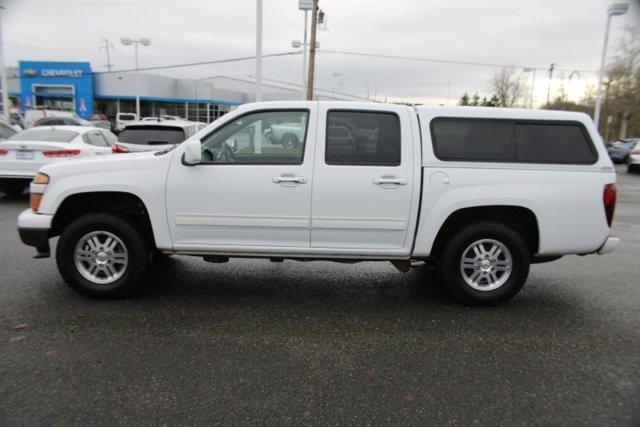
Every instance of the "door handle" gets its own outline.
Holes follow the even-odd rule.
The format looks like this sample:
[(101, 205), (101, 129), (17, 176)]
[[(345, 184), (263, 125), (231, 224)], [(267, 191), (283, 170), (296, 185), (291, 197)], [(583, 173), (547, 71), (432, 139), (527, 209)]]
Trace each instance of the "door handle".
[(407, 180), (402, 178), (386, 177), (382, 177), (374, 179), (374, 184), (377, 185), (407, 185)]
[(303, 177), (295, 176), (277, 176), (273, 178), (273, 182), (277, 184), (284, 183), (292, 183), (303, 184), (307, 183), (307, 178)]

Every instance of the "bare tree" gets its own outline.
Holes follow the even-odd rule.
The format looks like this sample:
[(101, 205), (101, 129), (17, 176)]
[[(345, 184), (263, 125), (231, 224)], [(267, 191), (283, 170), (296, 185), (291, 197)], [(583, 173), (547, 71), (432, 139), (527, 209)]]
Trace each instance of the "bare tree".
[(495, 73), (491, 81), (492, 89), (499, 101), (499, 106), (504, 107), (512, 107), (516, 105), (518, 101), (523, 95), (525, 91), (525, 86), (520, 75), (513, 66), (505, 67)]

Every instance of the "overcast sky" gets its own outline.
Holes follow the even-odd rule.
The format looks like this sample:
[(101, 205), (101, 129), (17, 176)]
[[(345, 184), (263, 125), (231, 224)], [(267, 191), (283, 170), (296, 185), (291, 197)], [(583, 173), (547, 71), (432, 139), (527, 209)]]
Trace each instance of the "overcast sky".
[[(595, 75), (581, 71), (582, 84), (576, 76), (568, 83), (570, 70), (598, 70), (608, 0), (320, 0), (320, 6), (327, 15), (327, 30), (319, 32), (320, 49), (460, 61), (537, 67), (536, 102), (545, 101), (547, 88), (546, 68), (553, 62), (566, 71), (557, 73), (552, 86), (554, 92), (559, 90), (563, 74), (565, 87), (572, 97), (579, 96), (583, 83)], [(18, 60), (47, 60), (90, 61), (94, 71), (105, 71), (106, 55), (98, 49), (102, 36), (116, 45), (111, 56), (116, 69), (133, 68), (133, 48), (120, 45), (120, 37), (146, 37), (152, 39), (152, 46), (140, 48), (140, 66), (153, 66), (250, 56), (255, 54), (255, 0), (4, 0), (5, 12), (1, 21), (7, 65), (16, 65)], [(333, 53), (319, 53), (317, 60), (317, 86), (328, 89), (340, 88), (339, 78), (333, 73), (342, 73), (342, 87), (346, 93), (366, 95), (368, 83), (371, 95), (382, 99), (416, 101), (435, 104), (446, 103), (449, 81), (451, 105), (465, 92), (487, 94), (490, 89), (488, 81), (496, 68), (390, 59), (347, 56)], [(291, 51), (291, 40), (302, 39), (303, 13), (297, 9), (297, 0), (264, 0), (264, 33), (263, 50), (265, 54)], [(234, 63), (209, 65), (153, 72), (180, 77), (201, 77), (219, 74), (245, 78), (256, 73), (253, 60)], [(302, 57), (298, 56), (267, 58), (262, 62), (264, 78), (293, 82), (301, 81)], [(631, 0), (631, 13), (613, 19), (611, 46), (616, 46), (624, 28), (634, 25), (640, 28), (640, 0)]]

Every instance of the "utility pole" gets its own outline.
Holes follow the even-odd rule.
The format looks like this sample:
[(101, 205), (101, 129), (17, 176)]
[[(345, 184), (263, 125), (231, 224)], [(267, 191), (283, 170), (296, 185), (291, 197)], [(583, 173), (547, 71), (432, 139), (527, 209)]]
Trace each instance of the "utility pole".
[(110, 58), (110, 54), (109, 49), (114, 49), (114, 45), (107, 39), (103, 37), (101, 39), (104, 44), (104, 45), (99, 48), (100, 51), (104, 50), (106, 52), (107, 62), (106, 66), (108, 72), (111, 72), (111, 70), (113, 66), (111, 63)]
[[(8, 83), (6, 74), (6, 70), (4, 60), (4, 52), (2, 38), (2, 30), (0, 24), (0, 83), (2, 87), (2, 99), (3, 117), (8, 124), (10, 121), (10, 112), (8, 94)], [(0, 5), (0, 23), (2, 17), (1, 15), (4, 10), (4, 6)]]
[(257, 0), (256, 3), (256, 77), (255, 98), (255, 102), (262, 102), (262, 0)]
[(310, 43), (309, 62), (309, 66), (307, 82), (307, 100), (313, 100), (314, 96), (314, 77), (315, 65), (316, 43), (317, 24), (318, 16), (318, 0), (313, 0), (312, 15)]
[(553, 73), (555, 67), (555, 63), (551, 63), (548, 71), (549, 75), (548, 89), (546, 103), (548, 105), (550, 101), (550, 96), (552, 83)]

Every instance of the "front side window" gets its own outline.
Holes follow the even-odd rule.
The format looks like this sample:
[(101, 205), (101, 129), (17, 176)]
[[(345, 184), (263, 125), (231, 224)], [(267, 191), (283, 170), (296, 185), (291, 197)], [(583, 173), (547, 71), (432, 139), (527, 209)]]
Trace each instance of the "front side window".
[(281, 110), (251, 113), (233, 120), (206, 137), (202, 141), (202, 163), (232, 164), (302, 164), (306, 139), (309, 112), (305, 110)]
[(325, 159), (326, 163), (332, 165), (362, 165), (395, 166), (400, 165), (401, 149), (401, 142), (399, 118), (396, 114), (384, 112), (344, 111), (329, 111), (327, 117), (327, 129)]
[(31, 128), (18, 133), (10, 138), (10, 140), (21, 141), (35, 141), (58, 142), (69, 142), (79, 134), (73, 131), (68, 130), (44, 128)]

